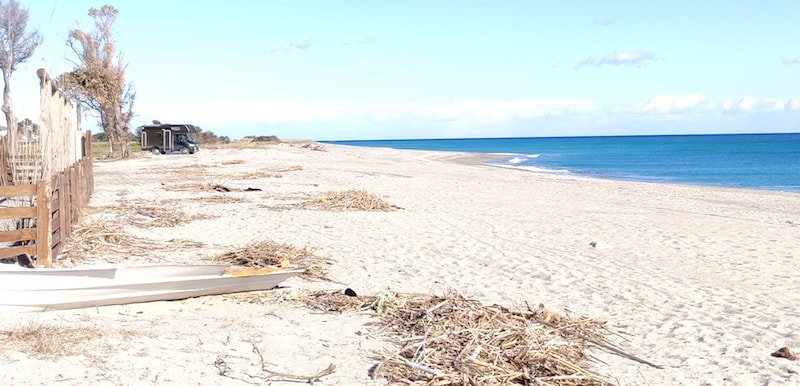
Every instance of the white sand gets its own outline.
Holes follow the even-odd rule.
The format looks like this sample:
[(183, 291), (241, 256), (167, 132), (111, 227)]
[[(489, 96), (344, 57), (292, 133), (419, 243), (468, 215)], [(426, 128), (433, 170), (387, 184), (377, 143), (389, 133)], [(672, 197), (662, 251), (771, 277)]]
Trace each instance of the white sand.
[[(296, 291), (351, 288), (367, 296), (387, 288), (401, 292), (439, 292), (451, 288), (489, 304), (519, 306), (526, 301), (558, 311), (599, 318), (624, 326), (621, 337), (611, 337), (630, 353), (666, 367), (658, 369), (599, 351), (593, 353), (603, 361), (595, 369), (625, 385), (728, 385), (799, 384), (798, 363), (769, 356), (783, 345), (800, 352), (797, 253), (800, 242), (800, 194), (581, 179), (488, 167), (455, 160), (455, 154), (326, 146), (326, 152), (283, 146), (268, 150), (237, 149), (206, 150), (191, 156), (150, 156), (120, 162), (96, 163), (96, 190), (90, 205), (96, 208), (114, 207), (122, 200), (171, 200), (184, 212), (220, 215), (170, 228), (141, 229), (128, 226), (126, 231), (157, 240), (180, 238), (205, 242), (209, 247), (133, 256), (118, 254), (87, 256), (81, 263), (198, 262), (216, 253), (266, 239), (312, 249), (318, 255), (332, 259), (331, 277), (345, 285), (289, 279), (286, 297)], [(287, 302), (246, 303), (232, 295), (38, 314), (2, 315), (0, 332), (27, 326), (87, 327), (88, 332), (73, 354), (58, 358), (37, 358), (24, 348), (5, 345), (0, 361), (0, 384), (245, 384), (240, 380), (218, 375), (222, 361), (234, 376), (263, 375), (253, 344), (259, 347), (271, 371), (308, 376), (335, 363), (337, 371), (317, 382), (323, 385), (380, 385), (386, 382), (369, 380), (370, 352), (387, 344), (370, 335), (366, 316), (321, 314)], [(288, 196), (363, 188), (404, 209), (396, 212), (334, 212), (303, 210), (269, 210)], [(184, 182), (220, 183), (233, 188), (261, 187), (261, 192), (232, 192), (226, 194), (247, 199), (243, 202), (211, 204), (187, 199), (210, 193), (161, 189)], [(236, 181), (232, 173), (281, 168), (302, 165), (302, 170), (283, 172), (283, 177)], [(152, 172), (155, 165), (183, 168), (185, 175)], [(278, 377), (269, 381), (274, 385), (298, 384)], [(243, 164), (223, 164), (223, 160), (244, 160)], [(209, 166), (199, 175), (192, 166)], [(77, 261), (61, 260), (60, 265), (76, 265)]]

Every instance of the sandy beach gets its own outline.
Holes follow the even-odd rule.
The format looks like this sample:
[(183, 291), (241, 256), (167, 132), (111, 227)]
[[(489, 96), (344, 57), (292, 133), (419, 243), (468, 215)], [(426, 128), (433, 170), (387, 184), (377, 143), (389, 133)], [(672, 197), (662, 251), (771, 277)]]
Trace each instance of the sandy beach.
[[(135, 237), (153, 241), (160, 247), (138, 253), (121, 250), (61, 258), (55, 265), (202, 263), (215, 255), (263, 239), (305, 248), (329, 260), (327, 282), (295, 277), (270, 294), (229, 295), (55, 312), (4, 315), (0, 323), (0, 384), (118, 385), (147, 384), (238, 385), (243, 384), (295, 385), (299, 381), (280, 374), (314, 374), (333, 364), (337, 370), (314, 383), (322, 385), (385, 385), (386, 380), (370, 379), (371, 353), (390, 344), (370, 331), (368, 315), (321, 313), (282, 299), (304, 291), (352, 289), (359, 294), (374, 294), (387, 289), (405, 293), (440, 293), (451, 289), (483, 303), (505, 305), (542, 304), (555, 311), (605, 320), (619, 332), (610, 339), (630, 353), (664, 367), (659, 369), (597, 349), (594, 371), (624, 385), (800, 385), (799, 363), (769, 355), (783, 346), (800, 352), (800, 296), (794, 285), (800, 281), (796, 260), (800, 238), (800, 194), (586, 179), (491, 167), (479, 164), (482, 157), (465, 154), (324, 145), (324, 152), (285, 144), (263, 149), (203, 149), (198, 155), (143, 156), (123, 161), (95, 162), (95, 189), (86, 218), (95, 221), (115, 221), (114, 208), (135, 203), (157, 203), (187, 216), (187, 220), (174, 225), (147, 227), (121, 222), (120, 229)], [(327, 211), (291, 207), (300, 197), (361, 188), (400, 208), (391, 212)], [(11, 330), (35, 328), (53, 336), (63, 352), (57, 357), (36, 355), (42, 349), (9, 339)], [(228, 186), (229, 192), (180, 189), (200, 184)], [(272, 375), (266, 377), (254, 346), (259, 349)], [(231, 376), (219, 375), (223, 363)]]

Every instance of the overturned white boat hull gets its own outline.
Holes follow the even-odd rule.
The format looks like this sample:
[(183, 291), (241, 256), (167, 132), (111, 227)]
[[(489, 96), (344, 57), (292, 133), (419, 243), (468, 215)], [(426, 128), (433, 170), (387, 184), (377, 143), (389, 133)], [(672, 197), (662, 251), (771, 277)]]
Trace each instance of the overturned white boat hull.
[(174, 265), (170, 266), (144, 266), (115, 268), (0, 270), (0, 312), (24, 312), (57, 310), (180, 299), (202, 296), (272, 289), (285, 280), (301, 273), (303, 269), (262, 269), (242, 271), (227, 271), (228, 265)]

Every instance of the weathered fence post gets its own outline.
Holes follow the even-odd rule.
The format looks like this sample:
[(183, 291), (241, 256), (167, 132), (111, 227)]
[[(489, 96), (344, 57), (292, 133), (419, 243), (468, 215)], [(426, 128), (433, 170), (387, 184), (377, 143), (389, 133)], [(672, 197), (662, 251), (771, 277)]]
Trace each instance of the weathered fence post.
[(36, 192), (36, 247), (37, 263), (51, 268), (53, 264), (53, 258), (51, 246), (52, 242), (51, 219), (51, 199), (50, 180), (48, 179), (41, 180), (37, 183)]

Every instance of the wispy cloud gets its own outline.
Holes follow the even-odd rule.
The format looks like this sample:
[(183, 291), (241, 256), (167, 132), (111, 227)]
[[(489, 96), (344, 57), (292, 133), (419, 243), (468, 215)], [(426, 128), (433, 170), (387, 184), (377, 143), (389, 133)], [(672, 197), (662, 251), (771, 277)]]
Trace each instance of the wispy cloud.
[(654, 97), (646, 102), (636, 103), (629, 105), (615, 107), (612, 112), (623, 114), (658, 113), (667, 114), (671, 114), (714, 110), (717, 106), (712, 102), (708, 101), (704, 96), (697, 94), (689, 94), (685, 95), (663, 95)]
[(595, 25), (604, 26), (610, 26), (616, 23), (616, 20), (614, 19), (607, 18), (605, 19), (600, 19), (593, 21), (594, 26)]
[(737, 101), (733, 101), (727, 100), (721, 104), (724, 112), (741, 112), (745, 113), (762, 112), (776, 112), (793, 110), (797, 110), (800, 105), (797, 99), (786, 100), (773, 98), (758, 98), (748, 95), (747, 95)]
[(587, 58), (578, 63), (575, 67), (576, 70), (584, 67), (591, 66), (597, 67), (605, 65), (614, 66), (641, 66), (649, 64), (656, 61), (660, 61), (661, 59), (651, 52), (644, 50), (638, 50), (634, 51), (616, 51), (608, 54), (599, 59), (599, 60), (592, 57)]
[(385, 39), (377, 36), (367, 35), (368, 36), (356, 37), (351, 37), (343, 39), (342, 44), (345, 45), (366, 45), (375, 44), (384, 41)]
[(592, 100), (576, 99), (549, 99), (498, 101), (486, 101), (458, 99), (448, 103), (432, 104), (412, 103), (362, 104), (312, 103), (222, 100), (211, 103), (182, 108), (165, 108), (161, 106), (149, 109), (143, 107), (141, 115), (150, 117), (171, 116), (181, 119), (189, 119), (211, 125), (233, 123), (298, 124), (319, 123), (348, 125), (372, 122), (384, 123), (413, 122), (437, 122), (458, 125), (482, 125), (507, 124), (536, 121), (545, 119), (551, 122), (555, 119), (601, 121), (607, 119), (639, 117), (670, 118), (683, 118), (707, 116), (718, 114), (749, 114), (800, 111), (800, 98), (784, 99), (745, 96), (741, 98), (714, 102), (699, 94), (661, 95), (642, 102), (610, 106)]
[(269, 48), (264, 51), (271, 53), (284, 52), (292, 50), (308, 50), (316, 40), (309, 38), (303, 40), (291, 42), (287, 44), (282, 45)]
[(800, 64), (800, 57), (795, 57), (797, 58), (784, 58), (783, 60), (783, 64)]

